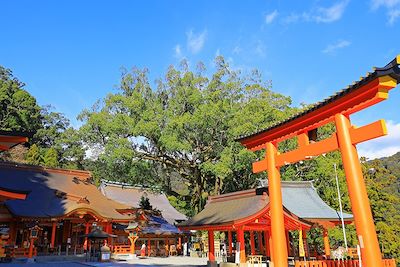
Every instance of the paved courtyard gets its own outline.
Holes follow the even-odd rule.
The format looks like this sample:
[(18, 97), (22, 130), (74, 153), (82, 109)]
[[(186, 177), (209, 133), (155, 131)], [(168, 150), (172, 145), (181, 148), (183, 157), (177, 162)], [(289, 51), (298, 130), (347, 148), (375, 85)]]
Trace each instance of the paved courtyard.
[(162, 267), (188, 266), (198, 267), (207, 266), (207, 258), (180, 257), (169, 257), (167, 258), (155, 258), (137, 259), (128, 261), (112, 262), (107, 263), (87, 262), (60, 262), (38, 263), (29, 263), (23, 264), (19, 263), (1, 264), (1, 267), (14, 267), (18, 266), (35, 267), (82, 267), (86, 266), (99, 267), (127, 267), (131, 266), (140, 267), (147, 267), (151, 266)]

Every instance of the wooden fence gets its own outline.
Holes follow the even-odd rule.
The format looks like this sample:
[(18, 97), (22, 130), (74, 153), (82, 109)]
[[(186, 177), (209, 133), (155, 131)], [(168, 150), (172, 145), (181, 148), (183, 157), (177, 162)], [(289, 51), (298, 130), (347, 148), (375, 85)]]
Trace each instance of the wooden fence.
[[(359, 267), (359, 260), (317, 260), (313, 261), (296, 261), (295, 263), (295, 267)], [(395, 259), (383, 259), (383, 263), (384, 267), (396, 267), (396, 264)]]

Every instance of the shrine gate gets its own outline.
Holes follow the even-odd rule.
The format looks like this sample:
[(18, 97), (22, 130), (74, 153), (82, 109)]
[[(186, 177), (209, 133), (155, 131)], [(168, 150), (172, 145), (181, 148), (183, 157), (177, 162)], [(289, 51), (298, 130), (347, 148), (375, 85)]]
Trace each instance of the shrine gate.
[[(382, 259), (370, 206), (369, 201), (356, 147), (360, 143), (375, 138), (386, 135), (387, 130), (383, 119), (361, 127), (356, 127), (350, 123), (350, 115), (384, 100), (388, 98), (388, 92), (400, 83), (400, 55), (382, 68), (376, 68), (358, 81), (323, 101), (319, 102), (297, 115), (261, 131), (236, 139), (247, 148), (253, 151), (266, 150), (266, 158), (253, 164), (253, 173), (267, 171), (269, 183), (269, 193), (271, 209), (272, 261), (275, 267), (288, 267), (288, 258), (287, 245), (284, 224), (284, 212), (282, 204), (282, 198), (280, 174), (280, 167), (326, 153), (339, 150), (341, 154), (359, 243), (361, 250), (361, 256), (364, 267), (383, 267)], [(317, 129), (329, 123), (334, 123), (337, 131), (325, 140), (317, 140)], [(278, 152), (278, 144), (283, 141), (297, 136), (297, 148), (292, 151), (282, 153)]]

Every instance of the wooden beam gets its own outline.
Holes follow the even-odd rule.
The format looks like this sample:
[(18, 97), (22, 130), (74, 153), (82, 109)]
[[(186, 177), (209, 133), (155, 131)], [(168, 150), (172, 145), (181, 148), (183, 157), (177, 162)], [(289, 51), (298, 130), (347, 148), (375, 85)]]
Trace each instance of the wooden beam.
[(0, 151), (8, 150), (10, 147), (4, 145), (0, 145)]
[(0, 196), (3, 197), (4, 197), (8, 199), (16, 199), (25, 200), (26, 198), (26, 194), (24, 193), (18, 193), (5, 190), (1, 189), (0, 190)]
[(379, 120), (377, 121), (367, 125), (360, 128), (355, 128), (353, 127), (350, 129), (351, 141), (353, 145), (379, 137), (387, 135), (387, 129), (386, 124), (384, 120)]
[(0, 142), (13, 143), (23, 143), (28, 141), (28, 139), (27, 137), (13, 136), (8, 136), (0, 135)]
[[(306, 141), (303, 133), (299, 135), (299, 148), (282, 154), (277, 154), (277, 163), (276, 161), (278, 167), (297, 162), (301, 160), (308, 160), (313, 157), (318, 156), (322, 154), (331, 152), (339, 149), (337, 137), (336, 133), (330, 137), (321, 141), (315, 143), (311, 143), (305, 146)], [(387, 130), (386, 125), (384, 120), (379, 120), (370, 124), (357, 128), (352, 127), (350, 131), (351, 140), (353, 145), (386, 135), (387, 135)], [(264, 159), (253, 163), (253, 172), (258, 173), (267, 169), (267, 163), (266, 159)]]
[(262, 144), (270, 142), (280, 142), (298, 135), (301, 133), (315, 129), (328, 123), (334, 121), (335, 114), (341, 113), (347, 116), (387, 99), (388, 95), (387, 92), (397, 86), (397, 81), (393, 78), (389, 76), (384, 76), (375, 79), (363, 85), (355, 90), (350, 91), (344, 96), (336, 99), (310, 112), (295, 118), (277, 126), (267, 131), (263, 131), (248, 137), (238, 140), (249, 149), (256, 150), (263, 148)]

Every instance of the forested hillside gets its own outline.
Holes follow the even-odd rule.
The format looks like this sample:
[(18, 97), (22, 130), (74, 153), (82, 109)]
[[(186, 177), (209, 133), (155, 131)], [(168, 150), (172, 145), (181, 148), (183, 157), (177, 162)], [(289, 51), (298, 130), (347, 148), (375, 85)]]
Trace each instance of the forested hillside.
[[(236, 137), (265, 128), (298, 112), (304, 107), (292, 107), (291, 98), (274, 92), (270, 81), (264, 81), (257, 70), (245, 75), (231, 68), (223, 57), (217, 57), (212, 75), (201, 63), (192, 71), (184, 60), (179, 68), (171, 66), (154, 87), (148, 80), (148, 69), (135, 69), (123, 72), (118, 91), (109, 94), (90, 107), (82, 111), (79, 117), (83, 124), (78, 130), (71, 127), (69, 119), (49, 106), (38, 106), (35, 97), (24, 90), (24, 84), (12, 75), (11, 71), (0, 67), (0, 102), (2, 109), (0, 116), (0, 129), (32, 132), (33, 136), (28, 144), (1, 154), (1, 159), (45, 166), (91, 170), (96, 181), (105, 179), (144, 185), (166, 192), (172, 204), (190, 216), (202, 209), (208, 196), (250, 188), (258, 185), (258, 179), (265, 179), (265, 174), (252, 175), (252, 162), (264, 156), (261, 151), (257, 154), (247, 150), (234, 141)], [(372, 161), (361, 159), (382, 250), (386, 256), (400, 257), (400, 197), (399, 193), (400, 169), (400, 152), (394, 156)], [(281, 168), (283, 180), (313, 180), (316, 189), (323, 199), (333, 207), (338, 209), (334, 164), (336, 164), (341, 193), (345, 211), (351, 212), (346, 183), (339, 152), (335, 152)], [(320, 229), (316, 228), (308, 237), (310, 245), (318, 249), (323, 248)], [(341, 229), (333, 229), (330, 233), (333, 248), (343, 244)], [(318, 130), (318, 138), (323, 139), (335, 131), (332, 124)], [(349, 244), (354, 247), (357, 241), (354, 226), (347, 226)], [(278, 148), (283, 151), (293, 147), (293, 142), (286, 142)]]

